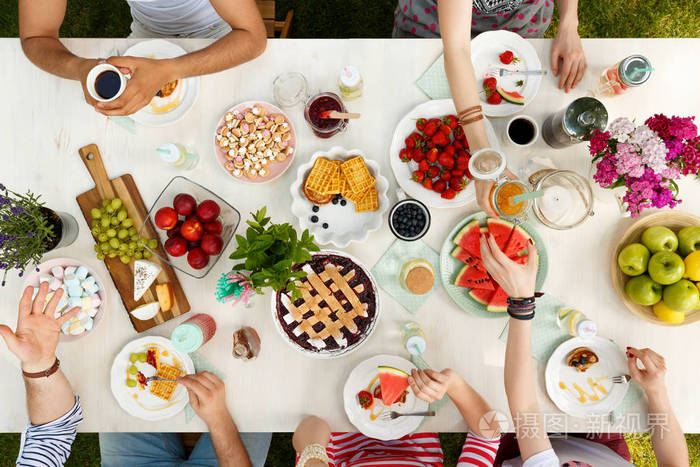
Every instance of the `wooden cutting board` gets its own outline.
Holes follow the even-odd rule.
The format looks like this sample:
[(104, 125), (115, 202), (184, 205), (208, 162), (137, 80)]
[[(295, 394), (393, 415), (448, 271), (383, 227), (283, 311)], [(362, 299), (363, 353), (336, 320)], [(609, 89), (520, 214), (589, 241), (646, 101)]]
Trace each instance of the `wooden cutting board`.
[[(159, 239), (151, 221), (147, 219), (147, 209), (131, 175), (127, 174), (110, 180), (106, 172), (99, 150), (94, 143), (78, 149), (79, 154), (96, 185), (95, 188), (75, 197), (90, 229), (92, 223), (91, 210), (96, 207), (101, 207), (101, 203), (104, 198), (119, 197), (138, 231), (145, 221), (144, 237)], [(160, 311), (153, 319), (144, 321), (133, 318), (131, 314), (127, 313), (136, 331), (140, 333), (190, 311), (191, 307), (173, 268), (155, 255), (148, 259), (160, 265), (162, 270), (150, 288), (137, 303), (133, 298), (134, 290), (133, 261), (129, 264), (123, 264), (119, 258), (105, 258), (105, 263), (125, 307), (128, 312), (145, 303), (157, 301), (155, 289), (156, 284), (169, 282), (173, 290), (174, 300), (174, 307), (168, 312)], [(168, 257), (159, 243), (157, 252), (164, 257)]]

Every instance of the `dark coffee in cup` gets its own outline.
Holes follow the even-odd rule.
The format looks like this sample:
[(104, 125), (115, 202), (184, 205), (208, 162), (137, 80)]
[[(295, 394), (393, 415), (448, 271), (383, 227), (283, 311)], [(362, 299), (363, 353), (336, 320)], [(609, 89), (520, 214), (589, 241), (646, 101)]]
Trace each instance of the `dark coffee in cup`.
[(105, 70), (96, 77), (94, 87), (98, 95), (104, 99), (110, 99), (117, 95), (122, 85), (121, 78), (118, 73), (112, 70)]
[(536, 130), (534, 124), (529, 119), (523, 118), (516, 118), (509, 123), (508, 130), (508, 136), (513, 142), (519, 145), (526, 145), (532, 142), (536, 134)]

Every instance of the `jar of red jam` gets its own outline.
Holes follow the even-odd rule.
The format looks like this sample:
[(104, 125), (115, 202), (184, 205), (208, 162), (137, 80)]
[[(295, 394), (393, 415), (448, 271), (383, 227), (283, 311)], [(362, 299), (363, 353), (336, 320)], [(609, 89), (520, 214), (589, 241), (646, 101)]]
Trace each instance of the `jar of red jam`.
[(347, 119), (336, 119), (320, 118), (321, 112), (330, 111), (347, 112), (339, 96), (330, 92), (323, 92), (313, 96), (307, 101), (304, 112), (305, 118), (315, 135), (321, 138), (329, 138), (341, 131), (344, 130), (348, 122)]

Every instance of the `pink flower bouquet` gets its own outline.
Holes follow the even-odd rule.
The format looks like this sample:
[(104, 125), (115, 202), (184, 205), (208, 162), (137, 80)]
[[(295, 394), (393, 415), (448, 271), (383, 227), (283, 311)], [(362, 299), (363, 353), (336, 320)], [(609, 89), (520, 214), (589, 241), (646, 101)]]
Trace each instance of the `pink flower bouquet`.
[(637, 126), (627, 118), (619, 118), (613, 121), (605, 133), (595, 129), (591, 137), (589, 150), (595, 165), (594, 181), (604, 188), (626, 187), (627, 191), (623, 198), (628, 212), (634, 217), (638, 216), (643, 209), (651, 207), (661, 208), (666, 206), (673, 208), (682, 201), (678, 197), (678, 187), (675, 181), (683, 175), (700, 174), (700, 142), (697, 127), (693, 122), (694, 117), (667, 117), (661, 113), (647, 119), (643, 125)]

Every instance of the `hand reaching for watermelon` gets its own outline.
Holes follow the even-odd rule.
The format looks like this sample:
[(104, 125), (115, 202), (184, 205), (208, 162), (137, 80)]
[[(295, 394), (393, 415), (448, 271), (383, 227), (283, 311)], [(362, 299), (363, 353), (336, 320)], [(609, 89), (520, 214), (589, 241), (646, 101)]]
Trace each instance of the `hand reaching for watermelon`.
[(488, 232), (480, 235), (480, 250), (483, 263), (487, 271), (506, 293), (511, 298), (528, 298), (534, 296), (537, 271), (537, 259), (538, 255), (532, 253), (536, 251), (531, 239), (529, 240), (528, 251), (528, 257), (526, 265), (521, 265), (512, 260), (501, 251), (492, 235), (491, 236)]
[(442, 399), (449, 390), (453, 383), (458, 380), (459, 376), (451, 369), (446, 369), (441, 372), (437, 372), (431, 369), (425, 370), (412, 370), (409, 379), (409, 383), (416, 397), (429, 403)]
[[(490, 217), (499, 218), (499, 215), (494, 210), (491, 203), (491, 190), (494, 184), (493, 182), (485, 181), (475, 180), (475, 188), (477, 201), (482, 210)], [(519, 178), (506, 167), (504, 173), (507, 178), (512, 180), (516, 180)]]

